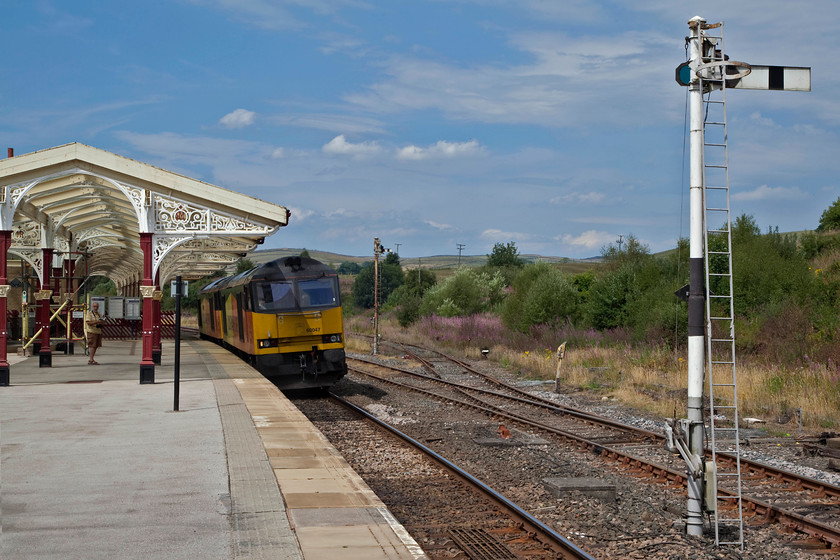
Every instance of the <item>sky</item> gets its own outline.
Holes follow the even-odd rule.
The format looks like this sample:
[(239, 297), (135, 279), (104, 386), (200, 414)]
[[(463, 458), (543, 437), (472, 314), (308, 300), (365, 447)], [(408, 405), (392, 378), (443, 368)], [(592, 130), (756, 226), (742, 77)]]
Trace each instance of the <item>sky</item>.
[(817, 227), (821, 213), (840, 196), (840, 106), (837, 102), (840, 79), (840, 4), (834, 0), (783, 1), (559, 0), (196, 0), (101, 1), (15, 0), (4, 3), (0, 31), (4, 54), (0, 62), (0, 142), (18, 155), (71, 142), (80, 142), (284, 206), (292, 211), (289, 224), (267, 239), (264, 248), (304, 248), (357, 256), (372, 255), (374, 236), (405, 258), (450, 254), (485, 255), (498, 243), (514, 242), (519, 253), (584, 259), (601, 254), (602, 248), (632, 234), (654, 253), (669, 249), (688, 234), (687, 90), (674, 80), (675, 67), (686, 60), (687, 21), (698, 14), (710, 22), (724, 21), (725, 47), (731, 59), (759, 65), (812, 66), (812, 92), (727, 91), (732, 216), (751, 215), (762, 230), (798, 231)]

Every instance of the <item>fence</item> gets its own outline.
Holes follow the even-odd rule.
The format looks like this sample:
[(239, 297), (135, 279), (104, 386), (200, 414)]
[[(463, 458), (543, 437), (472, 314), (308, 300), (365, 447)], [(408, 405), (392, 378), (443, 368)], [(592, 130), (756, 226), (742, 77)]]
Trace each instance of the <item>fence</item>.
[[(137, 320), (106, 318), (102, 330), (102, 335), (104, 339), (126, 340), (142, 338), (142, 320)], [(166, 339), (175, 338), (175, 311), (162, 311), (160, 328), (161, 338)], [(7, 329), (10, 340), (21, 340), (22, 320), (20, 313), (16, 311), (9, 311), (7, 315)], [(66, 336), (66, 328), (57, 318), (52, 324), (50, 337), (58, 342), (64, 340)], [(77, 317), (71, 319), (73, 338), (80, 339), (83, 335), (84, 329), (83, 318)], [(29, 326), (29, 337), (35, 332), (35, 317), (30, 315)], [(61, 319), (66, 321), (66, 315), (62, 315)]]

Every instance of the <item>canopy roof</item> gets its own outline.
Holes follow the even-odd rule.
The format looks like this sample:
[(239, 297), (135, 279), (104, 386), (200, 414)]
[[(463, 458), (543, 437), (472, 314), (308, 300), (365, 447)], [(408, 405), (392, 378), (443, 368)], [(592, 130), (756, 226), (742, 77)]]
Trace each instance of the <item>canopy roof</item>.
[(140, 244), (140, 233), (153, 233), (152, 258), (153, 275), (159, 271), (161, 284), (178, 274), (186, 278), (196, 278), (233, 263), (253, 250), (280, 227), (287, 225), (289, 213), (286, 208), (79, 143), (73, 143), (0, 160), (0, 230), (12, 230), (12, 245), (9, 252), (29, 262), (41, 275), (41, 249), (52, 248), (61, 256), (87, 261), (87, 273), (108, 276), (118, 284), (139, 277), (143, 271), (143, 256)]

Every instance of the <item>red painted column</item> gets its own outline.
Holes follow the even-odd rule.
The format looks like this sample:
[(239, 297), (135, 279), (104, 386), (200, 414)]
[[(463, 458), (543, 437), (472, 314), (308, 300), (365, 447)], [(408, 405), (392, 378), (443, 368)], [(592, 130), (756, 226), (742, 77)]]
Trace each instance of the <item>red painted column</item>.
[(39, 367), (52, 367), (52, 358), (50, 346), (50, 333), (51, 297), (52, 293), (51, 286), (51, 279), (53, 248), (42, 248), (42, 262), (43, 278), (41, 283), (43, 295), (38, 310), (38, 315), (41, 329), (39, 357)]
[(10, 368), (7, 359), (7, 342), (8, 338), (7, 323), (7, 294), (9, 289), (7, 277), (7, 252), (11, 242), (11, 231), (7, 230), (0, 230), (0, 386), (9, 386), (10, 382)]
[[(154, 333), (153, 357), (155, 364), (161, 364), (162, 349), (161, 334), (161, 299), (156, 297), (154, 300), (154, 321), (153, 325)], [(160, 289), (159, 271), (155, 277), (155, 283), (156, 289)]]
[(142, 332), (142, 357), (140, 365), (140, 384), (154, 384), (155, 368), (155, 363), (153, 359), (154, 331), (153, 327), (154, 311), (154, 302), (153, 298), (155, 289), (152, 276), (153, 233), (140, 233), (140, 243), (143, 256), (143, 270), (141, 291), (143, 298), (142, 323), (143, 327)]
[[(63, 302), (62, 283), (63, 266), (61, 267), (51, 267), (52, 281), (52, 292), (56, 300), (59, 304)], [(66, 338), (66, 330), (62, 333), (61, 323), (57, 321), (55, 335), (58, 340)], [(52, 311), (50, 309), (50, 316), (52, 315)], [(52, 338), (52, 327), (50, 335)], [(67, 312), (65, 311), (62, 315)]]

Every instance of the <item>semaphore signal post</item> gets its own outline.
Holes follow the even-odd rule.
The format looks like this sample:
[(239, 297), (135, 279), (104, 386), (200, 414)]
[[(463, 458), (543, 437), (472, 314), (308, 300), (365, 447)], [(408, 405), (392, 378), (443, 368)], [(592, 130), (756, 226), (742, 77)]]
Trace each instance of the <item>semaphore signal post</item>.
[[(810, 67), (758, 66), (732, 61), (724, 51), (722, 23), (709, 24), (697, 15), (689, 21), (689, 60), (676, 68), (676, 82), (688, 87), (690, 124), (690, 275), (688, 290), (688, 386), (687, 419), (680, 421), (674, 445), (686, 462), (688, 472), (687, 533), (699, 537), (704, 534), (704, 514), (713, 515), (716, 544), (736, 544), (744, 548), (741, 500), (737, 396), (734, 353), (734, 317), (732, 293), (731, 225), (729, 205), (728, 138), (726, 127), (725, 93), (727, 89), (757, 89), (783, 91), (810, 91)], [(708, 436), (711, 443), (711, 460), (706, 460), (704, 445), (707, 435), (703, 413), (704, 379), (708, 381), (710, 407)], [(716, 454), (724, 449), (736, 456), (736, 468), (728, 472), (717, 472)], [(718, 501), (734, 501), (725, 518), (719, 510)], [(718, 492), (718, 483), (725, 479), (728, 492)], [(710, 238), (716, 241), (715, 251), (708, 250)], [(707, 128), (714, 128), (713, 138), (707, 138)], [(715, 267), (710, 273), (710, 251)], [(722, 405), (715, 400), (732, 404)]]

